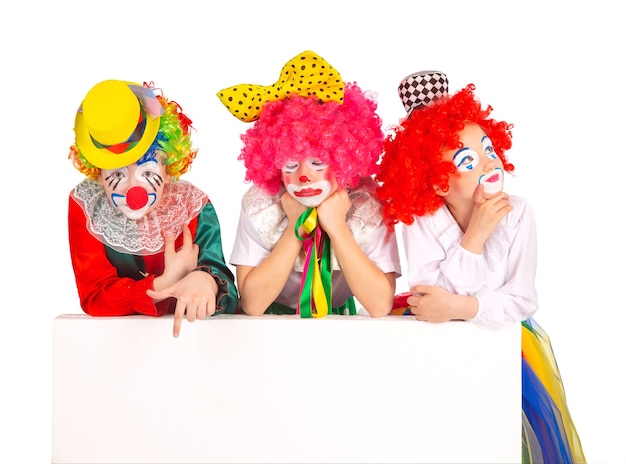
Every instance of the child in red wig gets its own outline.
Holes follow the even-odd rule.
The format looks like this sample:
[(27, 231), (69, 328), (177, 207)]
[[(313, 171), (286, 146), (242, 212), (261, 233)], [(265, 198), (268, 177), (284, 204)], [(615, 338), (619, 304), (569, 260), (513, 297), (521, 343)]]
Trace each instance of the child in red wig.
[(537, 258), (537, 241), (534, 215), (528, 203), (522, 198), (506, 194), (503, 189), (505, 173), (514, 171), (505, 154), (511, 146), (511, 124), (490, 118), (491, 106), (482, 107), (471, 84), (452, 96), (447, 93), (448, 82), (446, 75), (435, 70), (411, 74), (401, 82), (398, 91), (408, 114), (387, 138), (378, 179), (382, 183), (378, 191), (389, 227), (401, 223), (407, 262), (410, 293), (398, 295), (392, 314), (413, 314), (417, 320), (439, 323), (455, 320), (470, 321), (484, 326), (499, 327), (522, 323), (522, 462), (581, 463), (586, 460), (566, 403), (564, 390), (548, 336), (532, 318), (538, 307), (535, 281)]

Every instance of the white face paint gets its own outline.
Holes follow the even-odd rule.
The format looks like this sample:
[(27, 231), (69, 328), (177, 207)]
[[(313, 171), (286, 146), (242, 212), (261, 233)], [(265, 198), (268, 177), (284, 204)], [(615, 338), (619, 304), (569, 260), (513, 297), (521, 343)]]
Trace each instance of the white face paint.
[(491, 141), (477, 125), (468, 125), (462, 132), (461, 141), (464, 147), (454, 152), (452, 156), (452, 161), (462, 176), (459, 180), (452, 180), (453, 183), (463, 189), (469, 198), (477, 184), (484, 186), (484, 194), (491, 196), (497, 194), (503, 190), (504, 172), (501, 161), (495, 152)]
[(314, 207), (318, 206), (328, 197), (331, 192), (332, 186), (331, 181), (323, 180), (305, 186), (301, 186), (294, 184), (290, 184), (286, 186), (288, 193), (295, 199), (307, 207)]
[(493, 172), (480, 176), (478, 183), (484, 185), (484, 193), (489, 194), (496, 194), (503, 190), (504, 174), (503, 169), (499, 168), (495, 168)]
[(102, 170), (100, 174), (100, 184), (104, 187), (106, 195), (114, 206), (129, 219), (136, 220), (140, 219), (155, 209), (162, 197), (165, 183), (168, 177), (165, 173), (165, 167), (155, 160), (150, 160), (139, 164), (135, 163), (126, 167), (110, 170)]
[[(504, 174), (504, 170), (499, 167), (495, 167), (493, 172), (482, 175), (479, 179), (478, 183), (484, 185), (484, 194), (497, 194), (503, 190)], [(481, 142), (483, 147), (483, 151), (486, 157), (491, 160), (496, 160), (501, 166), (501, 163), (493, 147), (493, 143), (487, 135), (482, 137)]]
[(134, 209), (130, 208), (126, 202), (126, 196), (119, 195), (115, 198), (111, 197), (115, 204), (122, 214), (123, 214), (129, 219), (138, 220), (145, 216), (154, 204), (156, 200), (156, 195), (148, 193), (147, 196), (147, 202), (144, 206), (139, 209)]
[(329, 164), (316, 158), (309, 158), (304, 161), (290, 161), (285, 164), (281, 170), (283, 182), (287, 191), (292, 197), (305, 206), (309, 208), (319, 206), (334, 190), (335, 183), (331, 181), (328, 171)]

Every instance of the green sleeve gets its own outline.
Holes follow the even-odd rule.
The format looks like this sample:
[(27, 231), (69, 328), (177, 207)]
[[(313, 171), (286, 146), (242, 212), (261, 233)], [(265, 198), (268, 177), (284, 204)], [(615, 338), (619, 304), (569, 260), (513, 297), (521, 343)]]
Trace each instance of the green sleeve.
[(219, 221), (212, 203), (209, 201), (203, 208), (198, 216), (196, 233), (193, 241), (199, 246), (198, 269), (206, 271), (214, 278), (218, 285), (218, 291), (215, 314), (233, 314), (237, 312), (239, 300), (238, 293), (235, 284), (233, 274), (226, 264), (224, 259)]

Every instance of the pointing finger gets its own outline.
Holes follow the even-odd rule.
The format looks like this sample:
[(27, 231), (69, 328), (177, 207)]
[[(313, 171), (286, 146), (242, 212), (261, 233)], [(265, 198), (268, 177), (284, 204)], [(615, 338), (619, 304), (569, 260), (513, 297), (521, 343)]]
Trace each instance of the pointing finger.
[(177, 302), (174, 317), (173, 335), (174, 337), (178, 337), (179, 336), (181, 324), (183, 319), (185, 310), (183, 305)]

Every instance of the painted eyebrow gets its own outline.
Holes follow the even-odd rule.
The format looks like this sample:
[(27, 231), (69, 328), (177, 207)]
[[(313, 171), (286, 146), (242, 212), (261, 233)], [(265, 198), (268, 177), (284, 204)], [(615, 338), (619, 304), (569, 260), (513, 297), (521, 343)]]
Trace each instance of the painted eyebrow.
[(453, 161), (455, 161), (458, 155), (459, 156), (463, 152), (469, 150), (469, 147), (465, 147), (460, 149), (453, 155)]
[(158, 164), (157, 158), (153, 157), (152, 158), (140, 160), (137, 161), (137, 165), (139, 166), (152, 162)]

